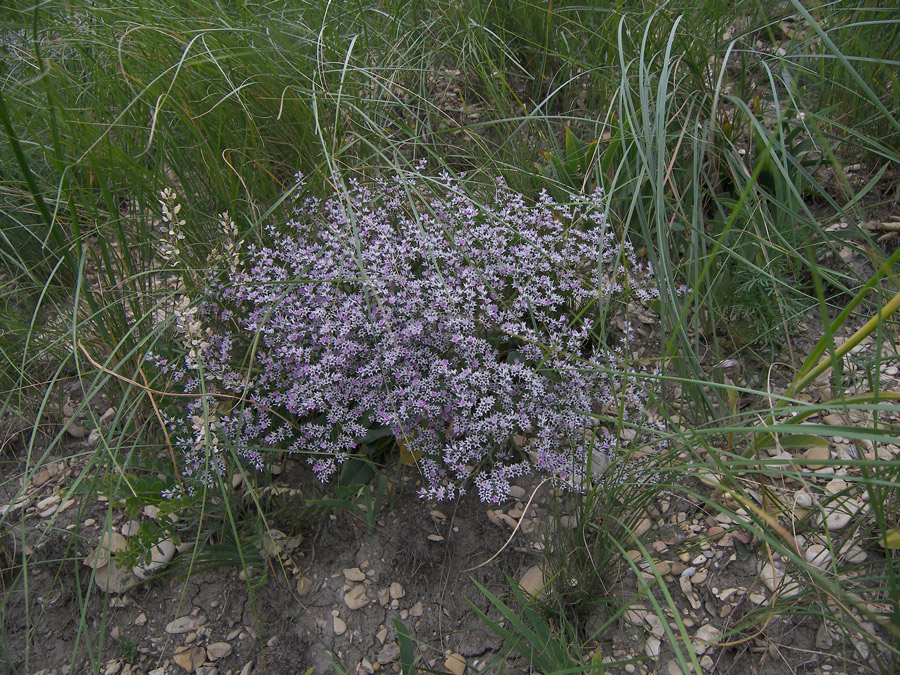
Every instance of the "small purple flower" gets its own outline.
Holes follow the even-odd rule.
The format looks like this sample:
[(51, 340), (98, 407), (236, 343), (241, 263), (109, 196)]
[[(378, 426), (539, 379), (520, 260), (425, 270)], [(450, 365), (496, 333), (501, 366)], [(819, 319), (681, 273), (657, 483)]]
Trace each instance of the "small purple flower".
[[(185, 472), (204, 482), (212, 472), (223, 471), (226, 448), (252, 467), (262, 466), (260, 449), (283, 448), (308, 455), (313, 472), (323, 481), (332, 476), (374, 425), (388, 428), (418, 459), (423, 498), (440, 501), (458, 497), (471, 477), (483, 502), (500, 503), (508, 497), (510, 481), (536, 470), (576, 489), (584, 482), (589, 446), (585, 415), (621, 401), (628, 421), (641, 419), (648, 399), (624, 383), (622, 359), (615, 349), (602, 350), (592, 332), (608, 302), (600, 297), (629, 290), (643, 303), (659, 297), (647, 264), (640, 261), (628, 241), (619, 241), (603, 215), (603, 193), (571, 197), (571, 204), (558, 204), (544, 191), (533, 205), (498, 181), (493, 202), (475, 203), (448, 175), (440, 175), (436, 198), (427, 204), (402, 199), (417, 192), (417, 175), (384, 179), (368, 187), (351, 181), (350, 193), (322, 201), (298, 197), (287, 227), (267, 226), (265, 246), (222, 245), (229, 254), (225, 270), (214, 270), (196, 313), (184, 306), (180, 336), (191, 339), (182, 369), (156, 356), (160, 368), (176, 369), (173, 379), (186, 378), (185, 389), (210, 392), (202, 406), (191, 405), (185, 418), (169, 420), (185, 461)], [(203, 418), (200, 431), (191, 428), (191, 415)], [(510, 442), (516, 435), (529, 439), (524, 447)], [(225, 390), (239, 395), (218, 399), (213, 394)]]

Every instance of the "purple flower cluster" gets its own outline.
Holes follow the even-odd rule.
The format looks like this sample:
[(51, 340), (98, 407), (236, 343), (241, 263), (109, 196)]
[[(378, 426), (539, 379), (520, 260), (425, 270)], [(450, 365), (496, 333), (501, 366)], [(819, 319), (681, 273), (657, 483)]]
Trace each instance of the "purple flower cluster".
[(591, 330), (611, 297), (627, 288), (646, 301), (654, 297), (650, 272), (626, 242), (617, 241), (604, 216), (602, 195), (573, 196), (570, 204), (557, 204), (544, 192), (532, 205), (499, 181), (491, 203), (477, 203), (447, 176), (441, 176), (428, 199), (421, 184), (409, 176), (376, 182), (371, 188), (353, 183), (345, 194), (326, 199), (298, 198), (287, 226), (267, 228), (267, 245), (242, 249), (240, 262), (207, 287), (197, 314), (191, 381), (203, 380), (205, 392), (231, 393), (217, 398), (215, 420), (204, 427), (197, 423), (198, 405), (175, 428), (195, 430), (176, 439), (194, 475), (205, 477), (197, 459), (201, 453), (231, 447), (253, 464), (259, 464), (258, 447), (284, 448), (309, 454), (313, 471), (324, 481), (353, 453), (371, 428), (387, 428), (416, 458), (424, 483), (420, 496), (444, 501), (462, 494), (471, 477), (483, 501), (498, 503), (507, 497), (511, 479), (536, 470), (572, 487), (583, 482), (592, 435), (588, 413), (619, 406), (624, 397), (621, 354), (600, 348)]

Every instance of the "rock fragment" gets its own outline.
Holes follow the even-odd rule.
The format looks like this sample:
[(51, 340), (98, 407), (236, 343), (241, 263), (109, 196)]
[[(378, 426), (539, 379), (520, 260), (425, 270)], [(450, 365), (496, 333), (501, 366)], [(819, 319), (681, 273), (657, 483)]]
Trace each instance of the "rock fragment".
[(716, 643), (720, 638), (722, 633), (719, 628), (711, 624), (705, 624), (699, 628), (695, 634), (694, 647), (696, 654), (702, 656), (710, 647), (710, 643)]
[(175, 619), (167, 624), (164, 630), (169, 634), (181, 634), (188, 633), (197, 629), (206, 624), (206, 617), (202, 615), (193, 616), (187, 615)]
[(206, 647), (207, 657), (210, 661), (217, 661), (221, 659), (230, 656), (233, 651), (233, 647), (227, 642), (221, 641), (223, 642), (216, 642), (211, 644)]
[(206, 652), (204, 648), (199, 646), (183, 646), (176, 649), (172, 659), (176, 664), (188, 673), (193, 673), (206, 662)]
[(344, 594), (344, 601), (348, 608), (352, 610), (357, 610), (363, 607), (369, 603), (369, 599), (366, 595), (366, 588), (363, 583), (356, 584)]
[(348, 568), (343, 570), (343, 574), (346, 580), (352, 582), (360, 582), (365, 581), (366, 577), (365, 573), (361, 571), (359, 567), (352, 568)]
[(660, 618), (655, 614), (651, 613), (647, 613), (644, 618), (652, 633), (652, 634), (658, 638), (662, 638), (665, 633), (665, 628)]
[(847, 526), (852, 520), (854, 516), (860, 509), (860, 505), (855, 499), (837, 499), (828, 504), (825, 508), (824, 520), (820, 517), (820, 525), (823, 521), (826, 527), (831, 531), (839, 530)]
[(448, 656), (444, 662), (444, 667), (453, 675), (464, 675), (467, 665), (464, 657), (456, 652)]
[(95, 568), (94, 577), (94, 581), (101, 590), (108, 593), (119, 594), (123, 593), (137, 585), (140, 581), (132, 572), (119, 566), (116, 562), (113, 561), (96, 570)]
[(809, 469), (814, 471), (825, 467), (819, 462), (830, 459), (830, 450), (828, 446), (814, 446), (809, 448), (803, 453), (802, 458), (807, 461), (806, 465)]
[(763, 567), (760, 573), (761, 578), (768, 589), (773, 593), (777, 591), (781, 597), (792, 597), (796, 595), (800, 592), (800, 587), (792, 577), (780, 569), (767, 562)]
[(830, 562), (832, 557), (828, 548), (820, 544), (812, 544), (805, 550), (805, 558), (809, 563), (819, 569), (824, 569)]
[(127, 543), (126, 538), (117, 532), (105, 531), (97, 548), (85, 559), (84, 564), (89, 567), (96, 569), (102, 568), (108, 564), (111, 558), (111, 554), (125, 550)]
[(534, 597), (542, 597), (544, 590), (544, 580), (543, 571), (540, 565), (533, 565), (527, 569), (520, 579), (519, 584), (520, 588), (528, 595)]
[(310, 578), (301, 575), (297, 580), (296, 586), (297, 592), (299, 596), (304, 597), (308, 595), (311, 591), (313, 586), (313, 582)]
[(150, 552), (150, 561), (143, 563), (132, 568), (132, 573), (140, 579), (145, 579), (155, 574), (164, 568), (175, 557), (176, 549), (174, 542), (170, 539), (164, 539), (153, 546)]
[(66, 430), (69, 436), (78, 439), (84, 438), (89, 435), (89, 430), (85, 427), (79, 424), (72, 422), (67, 426)]
[(400, 650), (399, 646), (396, 642), (392, 642), (385, 645), (378, 653), (377, 658), (378, 663), (382, 665), (387, 665), (397, 661), (400, 657)]

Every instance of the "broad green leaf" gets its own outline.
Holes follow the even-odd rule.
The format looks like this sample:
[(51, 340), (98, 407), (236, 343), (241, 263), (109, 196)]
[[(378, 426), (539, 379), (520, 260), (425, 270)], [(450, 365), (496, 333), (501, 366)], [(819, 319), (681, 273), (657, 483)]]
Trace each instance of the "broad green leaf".
[(339, 482), (340, 486), (345, 486), (362, 485), (368, 483), (376, 473), (372, 463), (356, 456), (344, 462), (341, 471)]

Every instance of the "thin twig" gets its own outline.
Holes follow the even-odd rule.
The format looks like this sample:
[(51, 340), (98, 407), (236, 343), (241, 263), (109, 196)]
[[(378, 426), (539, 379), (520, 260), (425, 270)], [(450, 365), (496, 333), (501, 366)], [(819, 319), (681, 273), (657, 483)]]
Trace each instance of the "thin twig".
[(519, 519), (513, 531), (507, 540), (503, 545), (491, 558), (476, 566), (463, 570), (464, 573), (478, 569), (490, 563), (501, 554), (510, 543), (516, 534), (537, 492), (551, 478), (544, 478), (533, 491), (523, 511), (523, 515)]

